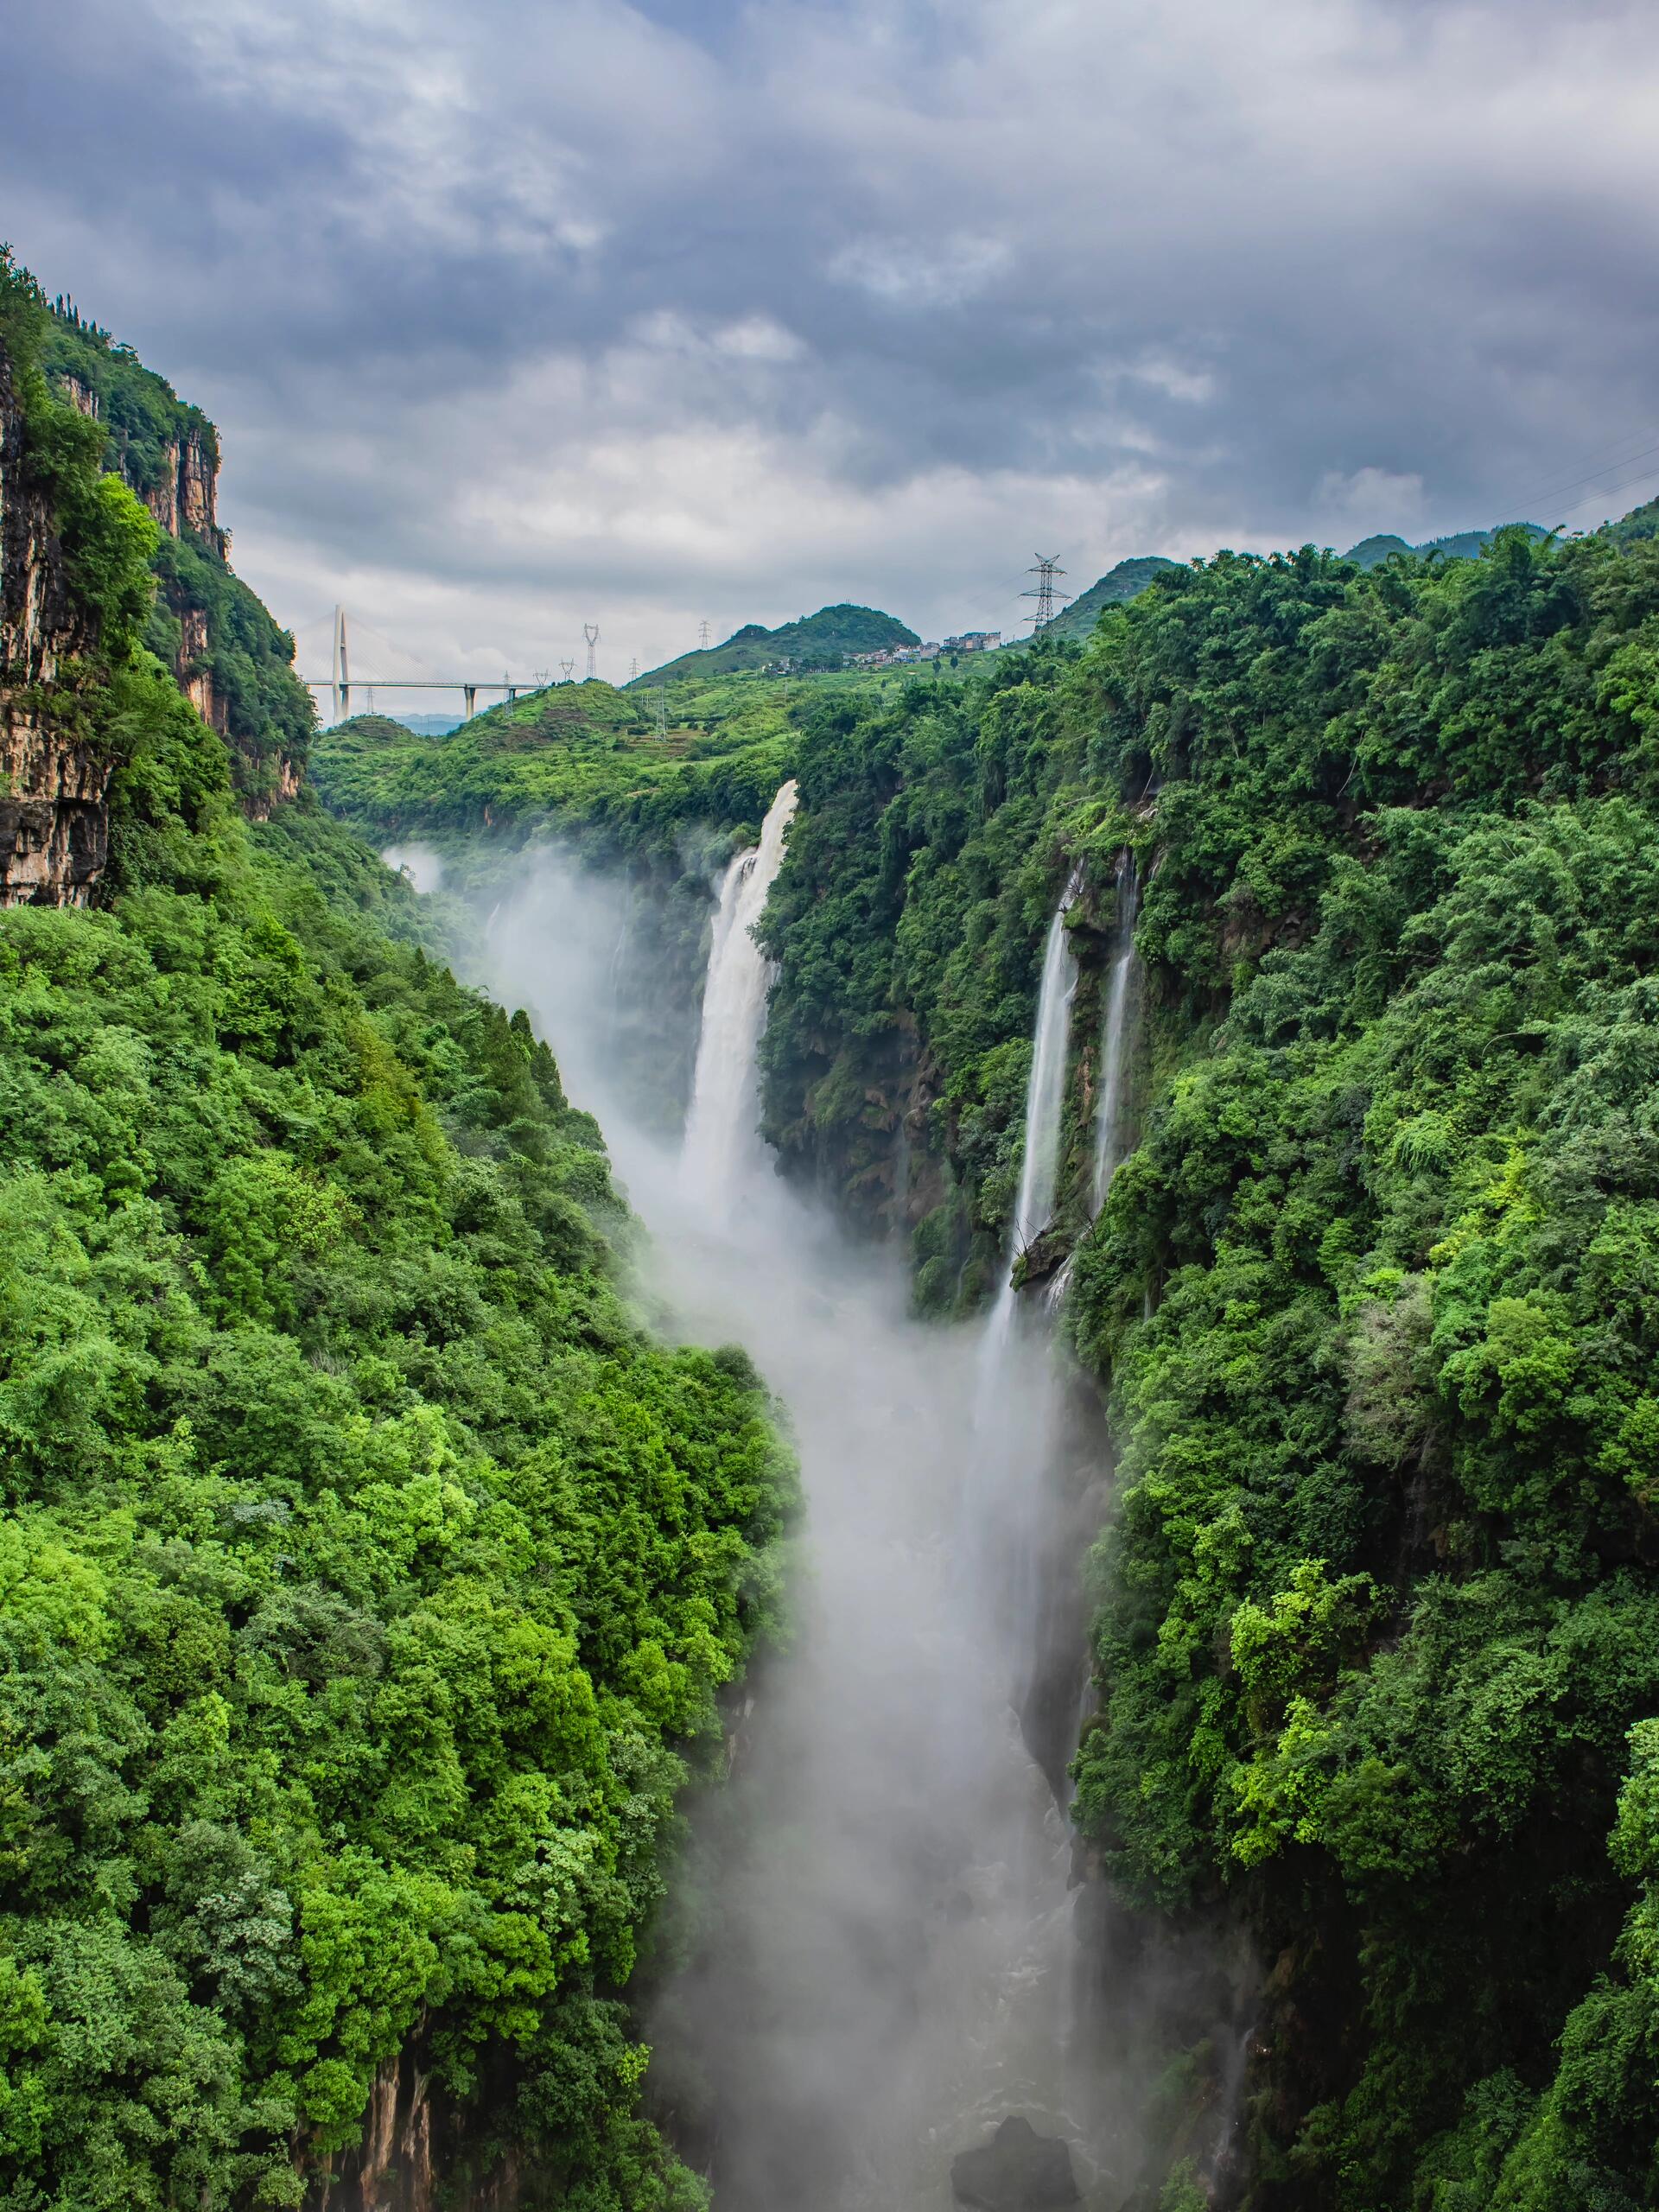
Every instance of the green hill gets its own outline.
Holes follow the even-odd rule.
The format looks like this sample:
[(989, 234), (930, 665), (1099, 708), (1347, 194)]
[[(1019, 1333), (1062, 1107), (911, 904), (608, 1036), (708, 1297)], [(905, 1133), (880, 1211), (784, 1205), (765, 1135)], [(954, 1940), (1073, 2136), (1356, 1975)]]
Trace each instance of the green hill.
[(1619, 545), (1627, 547), (1659, 535), (1659, 498), (1656, 498), (1632, 510), (1618, 521), (1605, 524), (1601, 533)]
[(842, 602), (769, 631), (759, 624), (747, 625), (718, 646), (691, 652), (645, 673), (635, 681), (639, 685), (656, 685), (672, 678), (721, 675), (762, 670), (783, 673), (836, 670), (856, 654), (920, 643), (918, 634), (884, 611)]
[(1093, 632), (1102, 610), (1107, 606), (1122, 603), (1138, 595), (1160, 572), (1179, 565), (1163, 556), (1133, 556), (1120, 563), (1078, 596), (1043, 628), (1043, 636), (1085, 639)]
[[(1497, 528), (1456, 532), (1414, 545), (1397, 534), (1382, 533), (1368, 537), (1349, 550), (1344, 557), (1369, 571), (1395, 554), (1408, 554), (1421, 556), (1437, 552), (1446, 558), (1477, 559), (1495, 537)], [(1536, 524), (1525, 523), (1503, 526), (1517, 528), (1535, 539), (1545, 539), (1550, 533)]]

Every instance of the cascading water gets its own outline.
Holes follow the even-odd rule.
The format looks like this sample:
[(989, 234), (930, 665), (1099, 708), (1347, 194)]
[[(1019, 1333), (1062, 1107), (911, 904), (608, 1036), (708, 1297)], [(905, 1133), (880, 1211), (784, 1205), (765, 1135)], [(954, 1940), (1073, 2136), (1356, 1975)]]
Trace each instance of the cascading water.
[(1093, 1208), (1096, 1214), (1103, 1204), (1122, 1155), (1122, 1127), (1123, 1081), (1135, 963), (1134, 935), (1138, 910), (1138, 885), (1134, 856), (1126, 851), (1118, 868), (1116, 925), (1102, 1036), (1100, 1092), (1097, 1104), (1093, 1169)]
[[(1010, 2115), (1070, 2145), (1085, 2208), (1118, 2205), (1136, 2166), (1135, 2120), (1151, 2087), (1066, 2009), (1074, 1932), (1071, 1835), (1025, 1712), (1035, 1644), (1052, 1630), (1033, 1591), (1030, 1563), (1073, 1581), (1084, 1534), (1056, 1518), (1052, 1470), (1063, 1464), (1053, 1363), (1042, 1332), (1013, 1328), (1012, 1292), (995, 1365), (996, 1446), (975, 1417), (988, 1332), (912, 1323), (897, 1253), (853, 1245), (775, 1175), (754, 1136), (755, 1048), (764, 1019), (766, 967), (752, 939), (795, 796), (785, 786), (753, 863), (728, 869), (711, 950), (694, 1102), (682, 1149), (667, 1154), (632, 1122), (609, 1081), (603, 1044), (619, 903), (549, 855), (490, 932), (491, 986), (511, 1004), (528, 1002), (562, 1061), (572, 1097), (598, 1111), (632, 1201), (652, 1232), (649, 1290), (688, 1335), (741, 1341), (785, 1406), (800, 1458), (807, 1510), (790, 1647), (762, 1664), (732, 1726), (730, 1777), (698, 1806), (675, 1897), (695, 1904), (694, 1923), (664, 1936), (687, 1961), (660, 1989), (646, 2024), (652, 2103), (688, 2155), (711, 2173), (722, 2212), (950, 2212), (952, 2159), (979, 2150)], [(1018, 1219), (1025, 1236), (1041, 1229), (1053, 1201), (1074, 971), (1062, 908), (1046, 946)], [(1067, 1649), (1082, 1655), (1082, 1622), (1071, 1617)]]
[(791, 779), (779, 789), (765, 818), (759, 844), (735, 855), (723, 877), (714, 924), (694, 1081), (683, 1155), (688, 1187), (715, 1205), (731, 1197), (745, 1169), (758, 1159), (756, 1052), (764, 1023), (771, 969), (753, 936), (783, 860), (785, 835), (798, 804), (797, 785)]
[(1013, 1273), (1019, 1256), (1050, 1221), (1058, 1183), (1058, 1155), (1071, 1011), (1077, 982), (1077, 966), (1069, 944), (1066, 919), (1080, 886), (1080, 871), (1073, 871), (1052, 918), (1046, 942), (1024, 1123), (1024, 1151), (1005, 1274), (986, 1330), (986, 1375), (990, 1382), (1012, 1330), (1018, 1297)]
[[(1120, 861), (1116, 880), (1116, 918), (1102, 1031), (1099, 1095), (1096, 1106), (1091, 1186), (1091, 1214), (1097, 1217), (1122, 1155), (1122, 1100), (1136, 967), (1134, 932), (1138, 909), (1138, 884), (1133, 855), (1126, 851)], [(1075, 1249), (1049, 1281), (1044, 1302), (1050, 1313), (1058, 1313), (1069, 1293), (1076, 1262)]]

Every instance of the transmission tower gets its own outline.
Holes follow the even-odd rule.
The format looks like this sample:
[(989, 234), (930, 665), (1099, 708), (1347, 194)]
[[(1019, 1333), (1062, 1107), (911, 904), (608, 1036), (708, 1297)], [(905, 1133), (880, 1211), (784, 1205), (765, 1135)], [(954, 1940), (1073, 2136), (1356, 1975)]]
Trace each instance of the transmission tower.
[(709, 649), (710, 639), (710, 623), (705, 619), (699, 623), (699, 649), (705, 650)]
[(1039, 631), (1053, 619), (1057, 598), (1063, 601), (1071, 596), (1056, 591), (1054, 579), (1067, 573), (1058, 565), (1057, 558), (1036, 556), (1036, 566), (1026, 571), (1039, 578), (1036, 586), (1020, 595), (1033, 598), (1037, 602), (1037, 610), (1033, 616), (1025, 619), (1033, 624), (1035, 631)]
[(596, 673), (595, 650), (601, 634), (599, 626), (595, 623), (586, 623), (583, 626), (583, 632), (587, 645), (587, 680), (594, 680)]
[(575, 664), (574, 659), (561, 658), (559, 664), (562, 672), (562, 682), (569, 683), (573, 677)]
[(630, 683), (635, 680), (639, 674), (639, 664), (637, 657), (632, 657), (630, 662), (629, 679)]
[(332, 680), (336, 723), (347, 719), (351, 712), (351, 689), (349, 670), (346, 613), (338, 603), (334, 608)]

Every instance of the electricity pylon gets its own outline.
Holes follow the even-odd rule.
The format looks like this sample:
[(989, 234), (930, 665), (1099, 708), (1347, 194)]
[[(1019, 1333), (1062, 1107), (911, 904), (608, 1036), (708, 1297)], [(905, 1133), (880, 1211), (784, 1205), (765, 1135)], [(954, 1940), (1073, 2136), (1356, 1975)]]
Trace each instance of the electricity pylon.
[(1034, 632), (1039, 631), (1054, 618), (1056, 597), (1063, 601), (1071, 595), (1056, 593), (1054, 579), (1067, 573), (1058, 566), (1058, 558), (1037, 556), (1035, 567), (1027, 571), (1039, 578), (1036, 587), (1020, 594), (1033, 598), (1037, 602), (1037, 610), (1033, 616), (1025, 619), (1034, 625)]

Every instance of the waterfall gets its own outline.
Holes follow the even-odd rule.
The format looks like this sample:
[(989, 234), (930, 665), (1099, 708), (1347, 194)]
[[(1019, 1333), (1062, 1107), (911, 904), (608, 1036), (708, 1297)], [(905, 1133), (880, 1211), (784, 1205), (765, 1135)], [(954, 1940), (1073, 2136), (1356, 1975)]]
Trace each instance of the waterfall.
[(735, 855), (722, 880), (714, 925), (690, 1105), (684, 1135), (682, 1171), (688, 1189), (715, 1205), (729, 1198), (746, 1166), (759, 1152), (756, 1052), (764, 1025), (772, 970), (753, 935), (783, 859), (785, 833), (798, 805), (798, 785), (792, 779), (781, 785), (764, 820), (760, 843)]
[(1093, 1209), (1098, 1214), (1122, 1154), (1120, 1129), (1126, 1042), (1135, 958), (1134, 935), (1138, 910), (1138, 883), (1133, 854), (1124, 853), (1117, 874), (1117, 906), (1114, 951), (1103, 1029), (1100, 1092), (1096, 1113), (1093, 1174)]
[(1047, 1225), (1052, 1211), (1058, 1180), (1060, 1135), (1071, 1010), (1078, 979), (1065, 922), (1079, 887), (1080, 871), (1074, 870), (1052, 919), (1046, 944), (1025, 1116), (1024, 1154), (1007, 1255), (1007, 1268), (987, 1330), (988, 1363), (992, 1365), (1011, 1332), (1017, 1296), (1013, 1269), (1021, 1252)]
[[(688, 1866), (674, 1884), (663, 1955), (682, 1960), (650, 1999), (648, 2093), (730, 2212), (876, 2212), (950, 2207), (955, 2161), (982, 2151), (1012, 2115), (1068, 2146), (1083, 2203), (1120, 2202), (1140, 2161), (1135, 2119), (1153, 2098), (1156, 2046), (1116, 2032), (1128, 2014), (1073, 2000), (1079, 1942), (1075, 1846), (1063, 1811), (1087, 1625), (1077, 1565), (1098, 1522), (1089, 1472), (1103, 1459), (1090, 1399), (1070, 1388), (1047, 1331), (1014, 1327), (1016, 1298), (1005, 1286), (1006, 1339), (993, 1356), (985, 1329), (915, 1321), (899, 1246), (853, 1238), (772, 1165), (755, 1134), (754, 1050), (766, 1016), (766, 967), (750, 934), (776, 872), (794, 791), (784, 787), (759, 847), (726, 872), (711, 944), (692, 1112), (683, 1142), (664, 1147), (626, 1110), (604, 1038), (625, 897), (547, 856), (490, 935), (493, 984), (512, 1003), (526, 1003), (569, 1070), (570, 1095), (599, 1111), (618, 1169), (652, 1236), (647, 1283), (678, 1333), (709, 1345), (741, 1341), (787, 1411), (806, 1501), (791, 1592), (791, 1631), (733, 1710), (723, 1786), (688, 1803)], [(1010, 1262), (1054, 1206), (1074, 971), (1063, 920), (1071, 889), (1046, 943)]]

